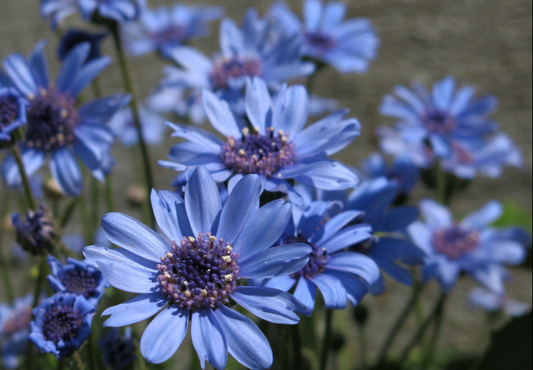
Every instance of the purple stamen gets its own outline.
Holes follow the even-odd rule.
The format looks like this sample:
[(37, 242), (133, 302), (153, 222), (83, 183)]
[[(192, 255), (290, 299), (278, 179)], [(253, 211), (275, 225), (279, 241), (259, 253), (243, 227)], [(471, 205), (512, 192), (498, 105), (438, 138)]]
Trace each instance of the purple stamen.
[(329, 36), (322, 33), (317, 32), (315, 33), (305, 33), (305, 39), (306, 43), (315, 47), (323, 51), (327, 51), (335, 48), (336, 44), (335, 40)]
[(292, 278), (297, 279), (301, 277), (306, 279), (313, 278), (324, 271), (326, 265), (330, 258), (325, 248), (319, 248), (314, 245), (310, 245), (306, 240), (300, 237), (296, 237), (285, 241), (284, 244), (299, 243), (305, 243), (311, 246), (313, 250), (309, 256), (309, 261), (305, 267), (299, 271), (291, 275)]
[(4, 127), (8, 125), (17, 119), (19, 115), (19, 100), (17, 97), (10, 95), (0, 96), (0, 128)]
[(68, 342), (75, 337), (78, 330), (83, 322), (78, 311), (71, 307), (65, 306), (53, 306), (50, 311), (44, 313), (43, 334), (45, 338), (57, 344), (61, 340)]
[(5, 322), (2, 328), (1, 333), (2, 335), (9, 336), (14, 334), (22, 330), (29, 328), (29, 325), (32, 318), (32, 312), (31, 307), (24, 307), (17, 312), (10, 318)]
[(477, 231), (467, 230), (460, 225), (456, 224), (449, 228), (441, 229), (434, 232), (432, 239), (432, 241), (435, 251), (445, 255), (452, 260), (456, 260), (460, 258), (464, 255), (475, 250), (479, 245), (479, 234)]
[(247, 76), (247, 77), (262, 76), (262, 64), (260, 60), (255, 58), (245, 57), (243, 58), (235, 57), (231, 60), (226, 58), (220, 59), (214, 63), (213, 71), (211, 73), (211, 78), (215, 87), (224, 89), (229, 87), (228, 86), (229, 79)]
[[(70, 269), (65, 271), (64, 275), (61, 280), (61, 283), (66, 287), (66, 292), (71, 293), (78, 295), (82, 295), (86, 298), (92, 297), (98, 294), (96, 290), (98, 282), (98, 280), (91, 272), (86, 269), (81, 268), (77, 266), (73, 269)], [(95, 269), (94, 274), (98, 273)]]
[(426, 114), (422, 119), (423, 122), (426, 128), (430, 131), (441, 134), (447, 134), (455, 129), (457, 125), (457, 123), (453, 117), (446, 113), (435, 111)]

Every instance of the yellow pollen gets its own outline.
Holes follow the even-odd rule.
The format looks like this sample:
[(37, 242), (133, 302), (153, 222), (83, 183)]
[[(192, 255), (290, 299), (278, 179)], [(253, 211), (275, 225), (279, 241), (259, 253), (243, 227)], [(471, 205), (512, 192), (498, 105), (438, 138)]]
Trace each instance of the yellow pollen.
[(209, 235), (209, 240), (212, 242), (216, 241), (216, 237), (212, 235), (210, 237)]
[(166, 258), (171, 259), (173, 256), (174, 255), (170, 252), (167, 252), (166, 254)]
[(65, 138), (65, 135), (61, 133), (59, 133), (58, 135), (57, 133), (57, 137), (56, 135), (58, 141), (60, 142), (64, 142)]
[(171, 279), (171, 275), (167, 272), (166, 271), (164, 275), (165, 279), (170, 280)]
[(278, 132), (278, 134), (281, 138), (282, 137), (284, 133), (283, 130), (280, 129)]
[(190, 236), (189, 238), (188, 236), (188, 239), (190, 243), (194, 243), (195, 242), (195, 238)]
[(246, 152), (242, 149), (240, 149), (238, 153), (241, 157), (244, 157), (246, 154)]
[(203, 296), (206, 297), (207, 297), (208, 293), (208, 291), (204, 289), (201, 291)]
[(42, 88), (41, 87), (39, 91), (42, 96), (45, 97), (47, 96), (47, 92), (46, 89)]
[(254, 128), (255, 132), (259, 133), (260, 132), (260, 128), (258, 126), (254, 126)]
[(230, 263), (231, 261), (231, 257), (229, 256), (222, 256), (222, 260), (227, 263)]
[(64, 118), (68, 117), (68, 111), (64, 109), (62, 109), (60, 113), (62, 118)]
[(231, 282), (233, 280), (233, 276), (232, 274), (228, 274), (224, 276), (225, 281), (227, 282)]
[(188, 300), (191, 296), (190, 290), (189, 292), (188, 290), (184, 292), (184, 295)]
[(231, 253), (232, 249), (233, 248), (229, 245), (227, 245), (225, 249), (225, 250), (227, 254)]

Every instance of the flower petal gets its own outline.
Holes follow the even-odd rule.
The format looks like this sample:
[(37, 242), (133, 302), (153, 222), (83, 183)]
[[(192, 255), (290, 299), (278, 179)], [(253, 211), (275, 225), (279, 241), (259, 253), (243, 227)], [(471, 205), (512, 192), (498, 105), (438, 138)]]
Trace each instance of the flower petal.
[(369, 256), (354, 252), (343, 252), (332, 255), (326, 266), (327, 269), (332, 269), (351, 273), (360, 277), (369, 285), (371, 285), (377, 281), (380, 274), (379, 269), (375, 262)]
[(496, 201), (491, 201), (479, 210), (472, 213), (462, 220), (461, 224), (465, 227), (469, 229), (481, 229), (484, 227), (488, 226), (499, 218), (500, 218), (503, 212), (503, 207), (500, 202)]
[(314, 310), (316, 297), (316, 285), (310, 281), (304, 278), (300, 278), (294, 292), (294, 297), (300, 301), (306, 308), (302, 310), (298, 310), (298, 314), (299, 313), (310, 317)]
[(103, 324), (104, 327), (118, 327), (130, 325), (146, 319), (158, 313), (165, 306), (168, 301), (167, 295), (158, 292), (158, 293), (141, 294), (121, 304), (107, 308), (101, 315), (111, 315)]
[(325, 272), (324, 272), (310, 279), (318, 288), (322, 294), (324, 298), (325, 304), (326, 309), (334, 308), (335, 309), (343, 309), (347, 306), (348, 302), (347, 294), (346, 290), (340, 280), (333, 276), (329, 275)]
[(191, 334), (193, 345), (199, 357), (202, 369), (204, 369), (206, 359), (216, 370), (223, 370), (226, 366), (228, 353), (226, 340), (221, 326), (210, 307), (199, 311), (193, 312), (191, 320)]
[(420, 209), (430, 229), (432, 230), (444, 227), (451, 226), (453, 222), (453, 218), (451, 213), (449, 209), (435, 201), (430, 199), (425, 199), (420, 202)]
[(227, 102), (219, 99), (213, 93), (205, 89), (203, 91), (203, 98), (204, 108), (209, 119), (213, 127), (219, 132), (225, 136), (229, 137), (240, 138), (242, 134), (238, 126)]
[(188, 180), (187, 186), (187, 190), (185, 194), (185, 206), (190, 223), (195, 236), (201, 233), (205, 233), (211, 230), (212, 225), (221, 209), (221, 204), (219, 192), (216, 184), (209, 172), (205, 167), (197, 167)]
[(73, 154), (69, 148), (65, 147), (57, 150), (52, 154), (52, 157), (50, 163), (50, 170), (54, 178), (57, 182), (61, 189), (66, 195), (75, 197), (79, 195), (83, 186), (83, 179), (81, 171), (76, 160), (75, 159)]
[(159, 193), (154, 189), (152, 189), (151, 196), (151, 202), (154, 215), (158, 225), (166, 236), (172, 241), (177, 241), (182, 240), (183, 236), (178, 223), (177, 204), (185, 201), (175, 193), (170, 191), (160, 191)]

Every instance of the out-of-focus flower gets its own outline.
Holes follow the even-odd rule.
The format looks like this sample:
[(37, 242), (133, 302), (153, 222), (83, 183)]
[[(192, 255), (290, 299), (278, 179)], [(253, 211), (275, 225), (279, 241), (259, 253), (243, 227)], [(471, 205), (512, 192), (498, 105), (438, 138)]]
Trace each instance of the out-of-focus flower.
[[(126, 146), (133, 146), (138, 144), (138, 134), (131, 108), (127, 107), (121, 110), (114, 115), (109, 122), (108, 125), (119, 140)], [(164, 137), (165, 125), (165, 118), (141, 106), (139, 108), (139, 116), (145, 142), (149, 145), (157, 145), (161, 143)]]
[(37, 307), (33, 310), (34, 320), (30, 324), (31, 330), (29, 338), (41, 352), (48, 353), (52, 353), (59, 360), (70, 355), (81, 346), (91, 333), (90, 329), (95, 309), (95, 306), (89, 303), (84, 297), (80, 295), (58, 293), (46, 299)]
[(12, 216), (12, 223), (16, 231), (16, 239), (23, 249), (32, 254), (42, 255), (47, 254), (52, 250), (57, 237), (56, 231), (53, 222), (53, 218), (51, 214), (44, 205), (41, 205), (37, 211), (31, 210), (27, 211), (24, 219), (22, 220), (19, 213), (14, 213)]
[(113, 370), (125, 370), (131, 368), (133, 363), (137, 358), (135, 346), (131, 336), (131, 327), (126, 327), (122, 336), (117, 328), (112, 328), (105, 336), (105, 337), (99, 340), (99, 347), (103, 358), (104, 364)]
[(481, 308), (490, 312), (496, 312), (501, 311), (512, 317), (518, 317), (527, 313), (530, 309), (530, 305), (526, 303), (517, 301), (511, 298), (505, 293), (499, 294), (485, 288), (475, 288), (469, 293), (468, 300), (471, 305)]
[(140, 343), (141, 354), (151, 363), (160, 363), (170, 359), (185, 337), (190, 320), (192, 341), (203, 367), (206, 360), (217, 369), (225, 369), (228, 350), (238, 362), (249, 368), (269, 368), (272, 364), (272, 351), (265, 337), (251, 320), (227, 306), (229, 298), (262, 319), (276, 323), (295, 324), (300, 320), (294, 312), (303, 306), (289, 294), (275, 289), (242, 285), (244, 278), (259, 279), (288, 275), (297, 271), (307, 264), (311, 248), (303, 244), (293, 244), (274, 249), (270, 248), (279, 238), (289, 221), (291, 205), (282, 200), (272, 201), (259, 209), (261, 182), (257, 175), (245, 176), (235, 187), (222, 207), (216, 183), (204, 167), (198, 167), (189, 178), (184, 200), (172, 191), (152, 192), (152, 204), (157, 223), (170, 242), (129, 216), (117, 213), (109, 213), (102, 218), (102, 227), (109, 240), (121, 248), (87, 247), (83, 250), (88, 263), (97, 267), (112, 286), (139, 295), (129, 301), (105, 310), (103, 315), (112, 315), (103, 325), (113, 327), (126, 326), (158, 314), (145, 330)]
[(275, 91), (286, 81), (307, 76), (314, 72), (315, 68), (313, 63), (301, 60), (299, 52), (301, 44), (295, 36), (285, 37), (273, 36), (273, 31), (266, 20), (259, 18), (257, 13), (253, 8), (246, 13), (242, 28), (239, 28), (231, 19), (224, 19), (220, 26), (220, 43), (221, 51), (211, 59), (193, 48), (185, 46), (175, 47), (169, 56), (182, 68), (170, 67), (165, 69), (166, 76), (162, 82), (162, 86), (176, 86), (189, 89), (191, 117), (195, 119), (195, 123), (201, 123), (206, 117), (202, 114), (202, 102), (200, 93), (202, 89), (207, 89), (230, 103), (231, 109), (239, 114), (244, 114), (244, 106), (242, 90), (246, 83), (246, 78), (260, 77)]
[[(4, 67), (13, 84), (30, 103), (26, 113), (28, 121), (24, 139), (20, 143), (21, 154), (28, 176), (34, 173), (43, 165), (47, 155), (51, 155), (50, 168), (52, 175), (66, 195), (78, 196), (83, 186), (82, 175), (75, 153), (96, 177), (101, 177), (100, 171), (105, 165), (105, 159), (109, 157), (113, 136), (105, 124), (120, 108), (129, 101), (129, 97), (120, 94), (95, 100), (84, 105), (80, 109), (76, 105), (76, 96), (110, 63), (110, 58), (102, 57), (85, 64), (91, 47), (85, 43), (73, 49), (65, 59), (55, 84), (49, 80), (45, 56), (42, 49), (45, 43), (40, 42), (27, 60), (19, 54), (13, 54), (4, 59)], [(5, 159), (2, 165), (2, 175), (8, 186), (17, 186), (21, 184), (21, 177), (14, 158), (10, 156)]]
[(27, 100), (20, 96), (16, 89), (9, 87), (2, 87), (0, 84), (0, 141), (8, 141), (11, 139), (10, 134), (13, 131), (26, 124), (27, 120), (26, 109), (29, 104)]
[(61, 38), (57, 53), (60, 60), (64, 61), (65, 59), (71, 51), (81, 44), (85, 43), (89, 43), (90, 47), (90, 51), (85, 62), (87, 63), (101, 57), (100, 45), (107, 35), (107, 33), (93, 33), (82, 30), (74, 29), (68, 29)]
[(499, 229), (488, 226), (499, 218), (502, 212), (502, 205), (496, 201), (490, 202), (479, 210), (474, 212), (459, 222), (455, 222), (449, 209), (432, 200), (423, 200), (419, 205), (426, 222), (418, 221), (408, 227), (409, 234), (413, 240), (427, 255), (423, 272), (425, 282), (435, 277), (439, 282), (443, 291), (448, 292), (454, 287), (460, 272), (466, 272), (476, 280), (497, 294), (504, 294), (504, 280), (509, 275), (503, 264), (516, 265), (522, 263), (526, 256), (526, 245), (530, 243), (530, 238), (522, 228), (507, 228)]
[(41, 4), (40, 8), (42, 17), (50, 19), (50, 25), (52, 29), (56, 29), (60, 22), (66, 17), (79, 11), (79, 0), (41, 0)]
[(309, 244), (313, 249), (308, 263), (303, 269), (290, 275), (261, 281), (259, 285), (288, 291), (296, 285), (294, 296), (307, 307), (298, 313), (311, 315), (314, 309), (315, 303), (316, 287), (321, 292), (324, 299), (326, 308), (342, 309), (346, 307), (349, 300), (355, 307), (368, 292), (368, 287), (374, 284), (379, 278), (379, 268), (372, 259), (364, 255), (350, 251), (345, 251), (348, 247), (368, 240), (372, 237), (370, 225), (362, 224), (344, 227), (360, 216), (360, 212), (352, 211), (342, 212), (328, 220), (327, 210), (329, 206), (328, 202), (314, 201), (301, 213), (293, 212), (293, 218), (279, 241), (279, 245), (296, 242)]
[(309, 116), (320, 116), (327, 113), (332, 112), (339, 109), (339, 103), (336, 99), (326, 98), (320, 97), (316, 95), (311, 95), (309, 103)]
[(342, 73), (348, 73), (355, 72), (362, 73), (367, 70), (371, 61), (376, 58), (377, 52), (380, 42), (370, 21), (365, 18), (356, 18), (345, 20), (346, 4), (336, 1), (332, 1), (325, 4), (320, 0), (305, 0), (304, 5), (304, 23), (291, 11), (287, 5), (281, 2), (275, 3), (271, 9), (270, 13), (275, 22), (280, 26), (285, 33), (298, 36), (302, 44), (301, 55), (329, 64)]
[(223, 7), (208, 7), (195, 5), (175, 4), (171, 8), (167, 7), (161, 6), (154, 10), (146, 8), (136, 22), (128, 22), (123, 24), (123, 34), (125, 47), (129, 53), (136, 56), (157, 51), (166, 56), (170, 50), (176, 46), (183, 44), (194, 38), (203, 37), (209, 34), (208, 24), (222, 16), (224, 12)]
[(173, 136), (189, 140), (174, 146), (168, 157), (177, 162), (160, 161), (161, 165), (180, 171), (189, 170), (198, 165), (205, 165), (218, 183), (229, 179), (229, 189), (246, 174), (259, 174), (266, 191), (287, 193), (292, 201), (298, 204), (302, 201), (301, 196), (295, 192), (288, 180), (293, 180), (308, 186), (329, 190), (336, 190), (354, 187), (358, 181), (356, 175), (344, 165), (327, 157), (346, 147), (360, 132), (360, 123), (355, 119), (345, 119), (346, 110), (341, 110), (306, 128), (304, 126), (308, 117), (308, 99), (306, 90), (303, 86), (283, 87), (274, 100), (271, 99), (265, 82), (258, 78), (247, 81), (246, 99), (246, 119), (250, 122), (252, 129), (248, 129), (244, 123), (235, 119), (227, 103), (219, 99), (208, 90), (204, 90), (203, 97), (206, 112), (214, 128), (226, 137), (224, 141), (209, 133), (193, 127), (180, 125), (170, 125), (175, 131)]
[(27, 347), (27, 343), (32, 315), (32, 310), (33, 298), (31, 294), (16, 299), (13, 305), (0, 304), (0, 340), (2, 351), (2, 365), (8, 369), (16, 369), (19, 363), (19, 357), (23, 356)]
[(418, 169), (409, 156), (403, 155), (394, 157), (392, 163), (387, 163), (386, 158), (380, 153), (373, 153), (361, 164), (361, 169), (364, 177), (371, 179), (375, 179), (381, 177), (385, 177), (390, 180), (395, 180), (398, 185), (399, 194), (409, 195), (418, 181), (419, 177)]
[(101, 273), (93, 267), (88, 265), (83, 261), (79, 261), (72, 258), (68, 258), (68, 263), (64, 266), (54, 257), (49, 254), (48, 259), (52, 274), (48, 276), (48, 280), (52, 289), (55, 293), (59, 292), (64, 293), (70, 293), (84, 296), (88, 302), (96, 307), (104, 293), (105, 289), (108, 285)]
[(151, 111), (162, 114), (173, 113), (180, 117), (186, 117), (189, 113), (191, 116), (191, 120), (196, 123), (201, 123), (204, 118), (205, 114), (203, 111), (203, 106), (199, 119), (195, 118), (196, 114), (192, 111), (188, 111), (190, 106), (196, 106), (199, 104), (193, 103), (189, 104), (187, 94), (184, 88), (174, 86), (172, 87), (168, 87), (160, 88), (151, 94), (149, 96), (146, 100), (146, 107)]

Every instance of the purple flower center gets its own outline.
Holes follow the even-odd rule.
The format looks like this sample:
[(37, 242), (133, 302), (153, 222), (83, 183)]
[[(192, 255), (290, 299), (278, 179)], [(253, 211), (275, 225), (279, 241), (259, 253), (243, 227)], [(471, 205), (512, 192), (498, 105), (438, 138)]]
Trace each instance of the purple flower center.
[(333, 38), (329, 36), (319, 32), (315, 32), (311, 33), (305, 33), (305, 39), (306, 43), (323, 51), (327, 51), (332, 49), (336, 46), (336, 42)]
[(297, 237), (291, 238), (285, 241), (284, 244), (300, 243), (304, 243), (310, 245), (313, 250), (309, 255), (309, 261), (306, 266), (299, 271), (291, 275), (292, 278), (297, 279), (301, 277), (308, 279), (313, 278), (324, 271), (326, 265), (330, 258), (325, 248), (320, 249), (314, 245), (309, 244), (305, 238), (301, 237)]
[(19, 101), (16, 96), (8, 95), (0, 96), (0, 129), (8, 125), (17, 119), (19, 115)]
[(1, 332), (3, 335), (10, 336), (18, 332), (29, 328), (29, 325), (32, 318), (32, 312), (31, 307), (24, 307), (17, 312), (10, 318), (5, 322), (2, 328)]
[(231, 59), (225, 58), (218, 59), (214, 64), (213, 70), (211, 73), (211, 78), (215, 87), (224, 89), (228, 88), (228, 84), (231, 79), (242, 77), (247, 77), (262, 76), (262, 63), (260, 59), (249, 57), (235, 57)]
[(25, 140), (25, 144), (29, 147), (48, 151), (52, 151), (60, 148), (73, 141), (74, 139), (73, 129), (78, 125), (79, 121), (78, 111), (75, 106), (76, 102), (74, 98), (66, 94), (60, 92), (53, 88), (47, 90), (41, 89), (37, 95), (31, 99), (28, 111), (28, 121)]
[(477, 249), (479, 242), (479, 234), (477, 231), (467, 230), (460, 225), (456, 224), (451, 227), (435, 231), (432, 237), (432, 242), (436, 252), (445, 255), (452, 260), (456, 260), (460, 258), (464, 255)]
[(157, 279), (161, 286), (163, 292), (183, 308), (194, 309), (209, 307), (214, 309), (227, 301), (230, 294), (235, 290), (238, 277), (239, 269), (236, 260), (237, 255), (232, 252), (232, 247), (222, 239), (218, 239), (209, 233), (199, 233), (197, 238), (185, 236), (179, 245), (173, 241), (171, 251), (161, 258), (161, 263), (156, 266), (159, 271)]
[(72, 293), (78, 295), (82, 295), (86, 298), (94, 297), (97, 293), (96, 290), (98, 283), (98, 278), (94, 275), (98, 273), (95, 269), (92, 273), (87, 269), (75, 266), (71, 269), (65, 270), (64, 275), (61, 279), (61, 283), (65, 286), (67, 292)]
[(64, 306), (52, 306), (49, 311), (45, 312), (42, 332), (46, 340), (52, 341), (57, 344), (61, 340), (68, 342), (75, 338), (80, 327), (81, 327), (82, 321), (78, 311), (71, 307), (62, 305)]
[(454, 118), (445, 112), (434, 111), (426, 114), (422, 119), (425, 126), (429, 131), (441, 134), (448, 134), (456, 128), (457, 124)]
[(296, 151), (294, 143), (289, 140), (289, 134), (282, 131), (275, 132), (274, 128), (266, 128), (267, 134), (263, 135), (257, 132), (251, 134), (247, 128), (243, 129), (243, 135), (239, 141), (230, 136), (222, 147), (222, 160), (226, 167), (240, 173), (247, 174), (262, 174), (268, 178), (272, 177), (279, 169), (293, 165), (296, 155)]
[(167, 27), (157, 32), (152, 33), (151, 36), (154, 41), (158, 43), (175, 42), (181, 42), (184, 36), (184, 27), (172, 24)]

